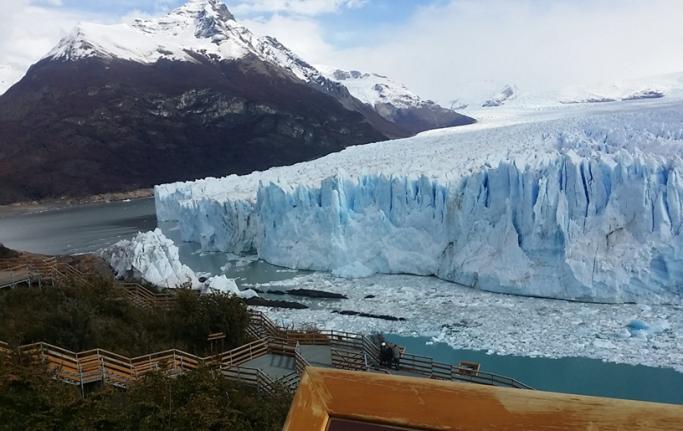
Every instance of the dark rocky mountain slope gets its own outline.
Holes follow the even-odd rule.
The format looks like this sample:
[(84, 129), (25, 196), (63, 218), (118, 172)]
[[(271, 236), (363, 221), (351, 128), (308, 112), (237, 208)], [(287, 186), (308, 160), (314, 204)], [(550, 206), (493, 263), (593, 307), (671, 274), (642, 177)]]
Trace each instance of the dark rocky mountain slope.
[(0, 203), (131, 190), (166, 182), (232, 174), (241, 174), (316, 158), (352, 145), (411, 135), (418, 129), (410, 122), (395, 121), (354, 97), (345, 86), (327, 78), (271, 37), (257, 37), (238, 23), (219, 0), (190, 0), (187, 4), (160, 18), (115, 25), (82, 24), (66, 37), (42, 60), (31, 67), (21, 80), (0, 97)]

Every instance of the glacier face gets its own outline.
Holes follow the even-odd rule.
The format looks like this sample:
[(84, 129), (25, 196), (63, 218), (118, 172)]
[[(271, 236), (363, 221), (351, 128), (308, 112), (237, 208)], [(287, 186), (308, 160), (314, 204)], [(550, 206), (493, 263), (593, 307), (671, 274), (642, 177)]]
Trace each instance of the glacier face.
[(413, 138), (356, 147), (310, 162), (248, 175), (156, 186), (155, 193), (158, 217), (163, 220), (178, 220), (184, 240), (199, 242), (204, 250), (239, 252), (255, 251), (267, 262), (292, 268), (330, 271), (340, 276), (357, 277), (380, 273), (403, 273), (431, 275), (471, 287), (497, 292), (597, 302), (681, 302), (683, 277), (682, 204), (683, 105), (644, 103), (620, 104), (614, 111), (575, 112), (571, 117), (495, 127), (485, 125), (426, 133)]

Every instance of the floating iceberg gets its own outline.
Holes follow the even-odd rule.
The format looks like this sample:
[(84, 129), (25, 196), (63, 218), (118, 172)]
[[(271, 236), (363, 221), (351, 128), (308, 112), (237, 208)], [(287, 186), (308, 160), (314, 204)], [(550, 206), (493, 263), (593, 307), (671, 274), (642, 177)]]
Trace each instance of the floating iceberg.
[(240, 291), (234, 280), (228, 278), (224, 275), (220, 275), (209, 278), (206, 283), (209, 291), (213, 291), (223, 293), (235, 295), (244, 298), (248, 298), (257, 297), (258, 295), (254, 290), (248, 289)]
[(292, 268), (328, 271), (347, 277), (386, 273), (430, 275), (475, 288), (496, 292), (597, 302), (623, 302), (680, 303), (683, 295), (683, 239), (680, 234), (683, 221), (683, 103), (639, 102), (613, 104), (610, 109), (571, 109), (508, 125), (483, 124), (424, 133), (412, 138), (353, 147), (317, 160), (249, 175), (162, 185), (154, 188), (158, 219), (178, 221), (183, 240), (199, 242), (203, 250), (239, 253), (254, 252), (270, 263)]
[(189, 284), (192, 288), (199, 289), (204, 293), (217, 292), (230, 294), (245, 298), (251, 298), (259, 295), (251, 289), (240, 291), (234, 280), (221, 275), (211, 277), (203, 283), (192, 269), (180, 262), (178, 247), (157, 228), (153, 231), (138, 234), (130, 240), (124, 240), (100, 251), (100, 255), (109, 263), (117, 278), (143, 280), (159, 287), (170, 288), (184, 287)]
[(152, 231), (138, 234), (130, 240), (123, 240), (118, 242), (110, 247), (100, 251), (100, 255), (109, 263), (117, 277), (127, 279), (144, 280), (159, 287), (174, 288), (190, 283), (193, 287), (197, 287), (199, 282), (194, 272), (187, 266), (180, 262), (177, 246), (158, 229)]

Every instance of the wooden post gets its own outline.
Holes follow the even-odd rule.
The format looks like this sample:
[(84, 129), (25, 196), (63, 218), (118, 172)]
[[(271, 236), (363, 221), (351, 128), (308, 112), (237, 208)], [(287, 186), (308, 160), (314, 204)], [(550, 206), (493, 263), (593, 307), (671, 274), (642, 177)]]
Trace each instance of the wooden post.
[(100, 353), (98, 348), (97, 353), (98, 355), (100, 360), (101, 366), (101, 380), (103, 384), (106, 382), (106, 371), (104, 363), (104, 359)]
[(81, 394), (81, 395), (84, 400), (84, 385), (82, 368), (78, 357), (76, 357), (77, 364), (78, 364), (79, 375)]

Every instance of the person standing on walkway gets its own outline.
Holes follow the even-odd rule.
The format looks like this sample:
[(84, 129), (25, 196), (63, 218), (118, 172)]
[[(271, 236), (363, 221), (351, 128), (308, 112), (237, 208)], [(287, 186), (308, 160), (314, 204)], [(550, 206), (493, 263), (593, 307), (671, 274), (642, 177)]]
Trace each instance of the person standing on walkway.
[(400, 347), (396, 344), (392, 344), (391, 349), (392, 354), (393, 358), (393, 367), (397, 370), (399, 370), (400, 366), (400, 355), (401, 357)]
[(388, 366), (387, 358), (388, 358), (387, 352), (389, 348), (386, 343), (386, 342), (383, 341), (380, 346), (380, 366)]

